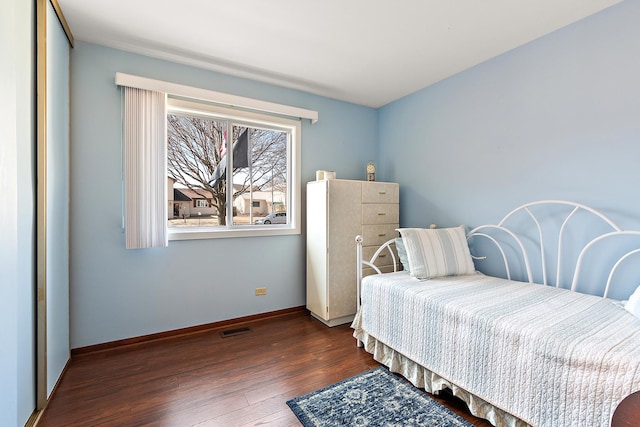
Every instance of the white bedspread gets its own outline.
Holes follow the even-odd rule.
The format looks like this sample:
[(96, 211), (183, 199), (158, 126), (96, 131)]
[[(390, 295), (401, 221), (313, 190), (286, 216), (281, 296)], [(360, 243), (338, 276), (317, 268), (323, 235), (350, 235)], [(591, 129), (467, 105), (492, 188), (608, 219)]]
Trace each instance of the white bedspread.
[(546, 286), (503, 280), (479, 274), (420, 281), (401, 272), (366, 277), (363, 281), (361, 294), (362, 304), (353, 325), (357, 332), (366, 333), (438, 375), (486, 401), (534, 426), (588, 426), (601, 427), (609, 425), (614, 409), (624, 397), (640, 389), (640, 320), (610, 300)]

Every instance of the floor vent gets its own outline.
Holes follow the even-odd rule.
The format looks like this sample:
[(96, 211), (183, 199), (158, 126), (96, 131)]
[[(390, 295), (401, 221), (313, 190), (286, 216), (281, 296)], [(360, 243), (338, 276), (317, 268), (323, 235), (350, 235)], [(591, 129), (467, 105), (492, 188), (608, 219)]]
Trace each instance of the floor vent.
[(251, 332), (251, 328), (247, 327), (243, 327), (239, 328), (226, 330), (220, 332), (220, 336), (223, 338), (239, 335), (244, 333)]

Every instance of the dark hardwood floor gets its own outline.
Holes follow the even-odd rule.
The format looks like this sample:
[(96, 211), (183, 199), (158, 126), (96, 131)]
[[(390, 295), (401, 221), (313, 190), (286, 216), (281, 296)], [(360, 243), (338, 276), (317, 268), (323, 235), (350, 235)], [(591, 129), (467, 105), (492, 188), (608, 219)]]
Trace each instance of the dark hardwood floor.
[[(301, 426), (284, 402), (380, 365), (369, 354), (356, 347), (349, 324), (331, 328), (325, 326), (304, 311), (244, 324), (252, 329), (248, 332), (223, 338), (217, 329), (73, 357), (38, 425), (42, 427), (77, 426)], [(465, 405), (453, 398), (435, 399), (477, 426), (486, 427), (492, 424), (469, 415)], [(239, 327), (235, 325), (224, 330)]]

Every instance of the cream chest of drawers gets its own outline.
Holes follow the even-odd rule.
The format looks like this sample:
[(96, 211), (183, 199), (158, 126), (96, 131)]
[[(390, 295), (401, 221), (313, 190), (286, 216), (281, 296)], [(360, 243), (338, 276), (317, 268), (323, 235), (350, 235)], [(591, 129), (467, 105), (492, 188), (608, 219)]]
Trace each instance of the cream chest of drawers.
[[(355, 239), (356, 235), (362, 235), (364, 240), (363, 253), (365, 258), (369, 258), (379, 245), (392, 238), (396, 237), (399, 219), (399, 186), (395, 183), (374, 182), (345, 180), (321, 180), (307, 183), (307, 307), (313, 316), (330, 326), (346, 323), (352, 320), (356, 310), (356, 260)], [(387, 255), (379, 260), (376, 265), (384, 271), (391, 271), (393, 267), (391, 256)]]

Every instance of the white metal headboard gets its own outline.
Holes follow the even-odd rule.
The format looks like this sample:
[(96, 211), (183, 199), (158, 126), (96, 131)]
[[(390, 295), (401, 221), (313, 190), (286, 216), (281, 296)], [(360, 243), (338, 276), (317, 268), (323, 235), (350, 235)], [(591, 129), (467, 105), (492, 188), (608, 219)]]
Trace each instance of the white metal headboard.
[(363, 258), (362, 245), (363, 247), (363, 236), (357, 235), (355, 239), (356, 243), (357, 269), (357, 275), (356, 279), (357, 287), (357, 306), (360, 307), (360, 299), (361, 285), (363, 277), (363, 267), (370, 267), (378, 274), (382, 274), (380, 269), (374, 264), (378, 257), (386, 250), (391, 254), (393, 265), (393, 271), (396, 272), (398, 262), (391, 245), (395, 245), (395, 239), (391, 239), (382, 244), (376, 251), (368, 261)]
[[(467, 240), (470, 241), (475, 238), (482, 238), (487, 239), (494, 244), (501, 256), (507, 278), (511, 279), (510, 263), (504, 249), (504, 242), (492, 235), (490, 231), (498, 231), (504, 233), (510, 237), (523, 261), (526, 272), (526, 277), (529, 282), (534, 282), (531, 266), (532, 262), (521, 235), (507, 226), (508, 222), (519, 215), (527, 215), (535, 225), (538, 240), (535, 245), (539, 251), (540, 268), (542, 273), (542, 284), (548, 285), (548, 264), (545, 243), (557, 243), (556, 275), (555, 280), (550, 284), (561, 287), (561, 270), (567, 266), (562, 259), (564, 246), (569, 238), (568, 231), (574, 219), (579, 215), (587, 215), (590, 221), (595, 221), (603, 231), (588, 240), (581, 249), (574, 266), (570, 290), (576, 291), (585, 258), (597, 244), (609, 239), (618, 238), (623, 236), (640, 239), (640, 231), (624, 231), (608, 217), (602, 213), (588, 206), (574, 202), (558, 200), (545, 200), (525, 204), (511, 211), (496, 225), (482, 225), (471, 230), (467, 235)], [(554, 215), (564, 215), (564, 219), (560, 218), (561, 222), (558, 230), (551, 233), (541, 225), (540, 214), (546, 213), (544, 209), (535, 212), (534, 207), (546, 207), (559, 206), (567, 210), (555, 211)], [(618, 269), (634, 255), (640, 254), (640, 246), (623, 253), (619, 256), (610, 269), (602, 297), (608, 297), (613, 278)], [(471, 255), (477, 260), (486, 258), (482, 256)]]

